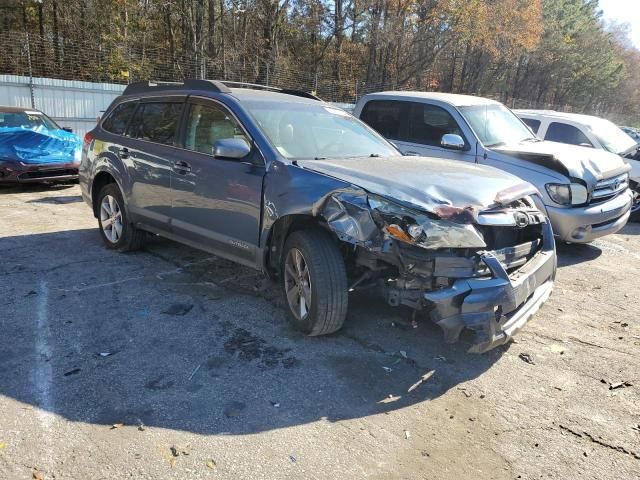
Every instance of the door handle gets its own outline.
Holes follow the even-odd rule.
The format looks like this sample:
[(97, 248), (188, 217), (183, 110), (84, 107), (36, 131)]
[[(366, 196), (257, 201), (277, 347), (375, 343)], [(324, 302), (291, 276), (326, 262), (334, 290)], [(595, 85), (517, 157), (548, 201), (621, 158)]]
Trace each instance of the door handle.
[(118, 153), (120, 157), (120, 158), (125, 159), (129, 158), (130, 154), (129, 149), (125, 147), (123, 147), (119, 149)]
[(174, 164), (174, 169), (177, 173), (181, 174), (185, 174), (191, 171), (191, 167), (187, 162), (180, 160), (181, 161), (176, 161)]

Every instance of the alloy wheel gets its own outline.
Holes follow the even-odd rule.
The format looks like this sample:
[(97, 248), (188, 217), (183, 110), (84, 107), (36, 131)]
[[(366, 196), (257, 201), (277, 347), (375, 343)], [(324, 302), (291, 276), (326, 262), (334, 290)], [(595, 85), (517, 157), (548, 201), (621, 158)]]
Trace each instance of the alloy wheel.
[(123, 229), (122, 216), (122, 211), (115, 197), (107, 194), (102, 200), (100, 210), (100, 221), (103, 232), (108, 241), (114, 244), (121, 238)]
[(284, 283), (287, 300), (290, 308), (292, 312), (298, 320), (304, 320), (308, 317), (312, 299), (311, 294), (311, 284), (309, 268), (305, 259), (301, 251), (295, 247), (289, 250), (285, 263)]

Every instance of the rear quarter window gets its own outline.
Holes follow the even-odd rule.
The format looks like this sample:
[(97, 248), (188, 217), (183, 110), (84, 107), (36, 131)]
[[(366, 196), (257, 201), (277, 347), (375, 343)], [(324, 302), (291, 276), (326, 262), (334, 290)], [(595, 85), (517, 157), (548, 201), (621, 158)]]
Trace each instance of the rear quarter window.
[(127, 102), (116, 106), (113, 110), (102, 123), (102, 128), (107, 131), (119, 135), (124, 135), (128, 124), (134, 112), (138, 102)]

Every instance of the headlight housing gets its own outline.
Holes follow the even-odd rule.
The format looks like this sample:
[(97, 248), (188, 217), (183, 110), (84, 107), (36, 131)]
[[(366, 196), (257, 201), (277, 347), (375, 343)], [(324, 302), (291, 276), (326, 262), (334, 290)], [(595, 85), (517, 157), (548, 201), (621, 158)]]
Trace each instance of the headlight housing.
[(385, 221), (384, 232), (394, 239), (428, 249), (453, 248), (485, 248), (486, 244), (481, 234), (470, 224), (458, 223), (450, 220), (434, 219), (423, 213), (418, 212), (391, 202), (381, 197), (369, 194), (368, 201), (371, 208), (379, 213)]
[(566, 206), (577, 205), (582, 205), (588, 202), (588, 193), (587, 188), (583, 185), (578, 183), (564, 184), (559, 184), (552, 183), (544, 185), (549, 196), (555, 203)]

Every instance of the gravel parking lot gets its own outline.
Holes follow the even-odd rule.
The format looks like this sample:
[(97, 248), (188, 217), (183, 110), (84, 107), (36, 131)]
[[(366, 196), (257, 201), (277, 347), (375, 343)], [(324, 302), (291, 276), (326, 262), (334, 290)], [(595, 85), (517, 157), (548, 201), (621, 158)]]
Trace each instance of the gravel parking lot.
[(75, 185), (64, 187), (28, 187), (0, 191), (0, 479), (32, 479), (41, 473), (45, 479), (198, 478), (250, 478), (359, 479), (363, 478), (488, 479), (626, 479), (640, 478), (640, 329), (636, 300), (640, 284), (640, 225), (628, 225), (623, 232), (586, 246), (560, 246), (558, 280), (552, 297), (512, 344), (480, 356), (465, 354), (465, 345), (443, 345), (438, 329), (424, 320), (412, 329), (407, 311), (387, 307), (381, 300), (361, 294), (352, 296), (346, 328), (329, 337), (303, 338), (287, 324), (277, 289), (255, 272), (166, 240), (155, 239), (141, 252), (121, 255), (103, 248), (94, 219)]

